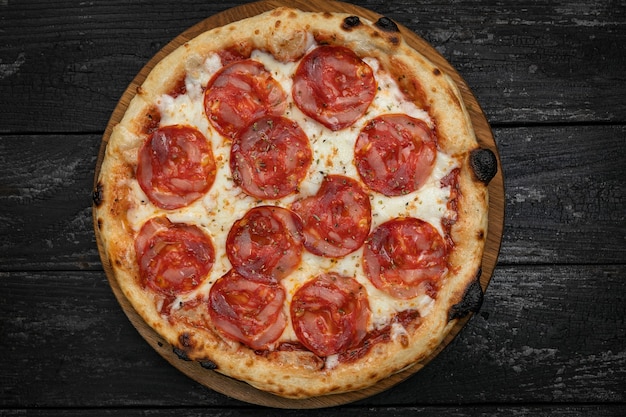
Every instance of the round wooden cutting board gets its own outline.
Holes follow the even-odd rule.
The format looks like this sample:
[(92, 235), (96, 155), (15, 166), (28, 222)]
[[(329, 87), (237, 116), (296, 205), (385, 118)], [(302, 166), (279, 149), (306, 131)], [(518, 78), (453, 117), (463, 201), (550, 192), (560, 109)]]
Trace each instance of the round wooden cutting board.
[[(197, 382), (215, 391), (246, 402), (264, 406), (282, 408), (318, 408), (335, 406), (352, 402), (374, 395), (388, 389), (409, 377), (421, 369), (431, 360), (460, 332), (470, 316), (459, 321), (435, 352), (425, 360), (366, 389), (349, 393), (330, 395), (301, 400), (286, 399), (258, 390), (247, 384), (201, 367), (200, 363), (181, 360), (173, 351), (172, 347), (146, 324), (120, 290), (102, 246), (97, 225), (95, 224), (96, 239), (103, 265), (114, 294), (131, 322), (147, 342), (172, 365)], [(317, 0), (313, 2), (302, 0), (265, 0), (236, 7), (208, 18), (185, 31), (168, 44), (152, 58), (129, 85), (115, 109), (104, 133), (95, 173), (96, 182), (112, 128), (120, 121), (137, 90), (153, 67), (176, 48), (204, 31), (265, 12), (280, 6), (287, 6), (309, 11), (343, 12), (358, 15), (375, 22), (382, 16), (374, 12), (354, 5), (332, 1)], [(504, 192), (502, 171), (496, 146), (490, 127), (482, 110), (465, 82), (446, 60), (429, 44), (410, 30), (398, 25), (403, 35), (409, 44), (428, 58), (451, 77), (457, 84), (471, 117), (476, 135), (481, 146), (492, 150), (498, 158), (498, 172), (489, 185), (490, 205), (487, 242), (482, 265), (481, 286), (486, 290), (496, 264), (502, 236), (504, 213)]]

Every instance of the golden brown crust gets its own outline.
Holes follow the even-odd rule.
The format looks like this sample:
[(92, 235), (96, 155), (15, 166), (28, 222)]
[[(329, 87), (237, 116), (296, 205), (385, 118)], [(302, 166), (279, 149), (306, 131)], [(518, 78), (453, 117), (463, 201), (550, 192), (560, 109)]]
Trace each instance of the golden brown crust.
[[(259, 389), (290, 398), (302, 398), (361, 389), (424, 359), (435, 350), (455, 323), (449, 320), (450, 308), (461, 301), (467, 288), (476, 278), (487, 233), (487, 188), (473, 177), (469, 162), (469, 152), (478, 147), (470, 120), (456, 86), (444, 72), (406, 44), (401, 35), (389, 22), (373, 22), (343, 14), (307, 13), (287, 8), (281, 8), (249, 19), (209, 31), (186, 43), (156, 65), (137, 92), (119, 125), (113, 129), (98, 180), (98, 204), (95, 209), (103, 245), (117, 280), (124, 294), (146, 322), (189, 359), (212, 362), (219, 372), (247, 382)], [(457, 217), (449, 230), (454, 247), (449, 259), (450, 269), (429, 313), (406, 327), (405, 331), (372, 346), (356, 360), (340, 361), (332, 366), (324, 359), (302, 349), (280, 349), (259, 353), (224, 337), (214, 328), (201, 300), (186, 301), (164, 313), (163, 303), (173, 302), (161, 299), (141, 286), (133, 243), (138, 230), (129, 219), (129, 214), (140, 209), (158, 216), (162, 211), (151, 206), (138, 188), (135, 176), (138, 150), (150, 132), (158, 126), (159, 113), (155, 106), (160, 96), (174, 90), (187, 73), (199, 71), (210, 52), (231, 48), (241, 53), (257, 50), (267, 51), (281, 62), (295, 62), (304, 55), (312, 39), (319, 44), (345, 45), (361, 57), (376, 57), (384, 71), (390, 73), (405, 94), (419, 107), (427, 110), (433, 121), (440, 150), (459, 159)]]

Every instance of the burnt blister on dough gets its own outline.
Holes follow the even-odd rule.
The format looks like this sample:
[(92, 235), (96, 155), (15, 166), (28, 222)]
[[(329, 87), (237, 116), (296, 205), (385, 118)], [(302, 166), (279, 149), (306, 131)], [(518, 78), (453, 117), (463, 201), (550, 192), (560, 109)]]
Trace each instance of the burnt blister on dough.
[(342, 28), (345, 30), (349, 30), (360, 25), (361, 23), (360, 18), (357, 16), (350, 16), (345, 18), (342, 24)]
[(470, 154), (470, 165), (477, 179), (487, 185), (495, 176), (497, 172), (497, 159), (492, 150), (484, 148), (486, 149), (475, 149)]
[(218, 369), (218, 365), (213, 362), (209, 360), (201, 360), (203, 361), (199, 361), (200, 366), (203, 368), (211, 370), (215, 370)]
[(464, 317), (471, 313), (475, 313), (479, 311), (483, 301), (484, 295), (479, 279), (481, 274), (481, 270), (479, 270), (475, 280), (467, 287), (462, 299), (460, 302), (452, 306), (448, 315), (448, 321)]
[(375, 26), (384, 31), (389, 32), (399, 32), (399, 29), (396, 23), (392, 20), (386, 17), (380, 17), (377, 22), (376, 20)]

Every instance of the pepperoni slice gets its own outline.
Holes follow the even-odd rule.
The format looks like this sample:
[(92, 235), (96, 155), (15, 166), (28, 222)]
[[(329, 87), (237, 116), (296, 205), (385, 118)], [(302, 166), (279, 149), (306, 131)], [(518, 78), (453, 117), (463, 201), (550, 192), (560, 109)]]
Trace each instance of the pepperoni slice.
[(371, 282), (378, 288), (397, 298), (408, 299), (423, 293), (433, 296), (437, 288), (437, 282), (447, 270), (447, 249), (444, 241), (435, 228), (427, 222), (414, 218), (403, 218), (391, 220), (379, 226), (367, 239), (364, 250), (364, 269)]
[(303, 219), (305, 240), (304, 244), (307, 250), (316, 255), (328, 257), (342, 257), (360, 248), (369, 234), (371, 223), (371, 207), (369, 198), (358, 182), (347, 177), (339, 175), (326, 176), (316, 195), (294, 202), (291, 208)]
[(272, 206), (259, 206), (248, 211), (245, 216), (234, 223), (227, 237), (226, 246), (228, 257), (234, 269), (243, 276), (252, 280), (264, 282), (276, 282), (292, 272), (300, 264), (303, 247), (302, 225), (299, 218), (291, 211), (283, 208)]
[(347, 350), (356, 346), (362, 341), (366, 334), (370, 311), (366, 291), (354, 278), (342, 276), (336, 273), (327, 273), (312, 279), (297, 290), (293, 297), (290, 310), (291, 317), (296, 334), (300, 342), (319, 357), (326, 357)]
[(280, 337), (287, 324), (287, 318), (283, 310), (283, 304), (285, 300), (285, 292), (282, 287), (276, 284), (263, 283), (247, 280), (232, 270), (214, 283), (209, 294), (209, 314), (216, 327), (226, 336), (243, 343), (249, 347), (256, 350), (265, 349)]
[(306, 114), (332, 130), (339, 130), (350, 126), (365, 113), (376, 93), (376, 82), (371, 68), (352, 51), (345, 47), (333, 46), (322, 46), (315, 49), (303, 58), (295, 73), (292, 94), (296, 105)]
[(280, 85), (265, 68), (262, 64), (250, 59), (235, 62), (219, 70), (208, 83), (204, 99), (205, 112), (211, 124), (223, 135), (227, 137), (232, 137), (241, 129), (245, 127), (254, 120), (266, 115), (279, 115), (283, 113), (286, 107), (286, 94)]
[(377, 117), (371, 121), (362, 130), (355, 143), (355, 158), (358, 171), (363, 181), (373, 190), (389, 196), (397, 196), (407, 194), (419, 189), (430, 175), (434, 166), (437, 151), (435, 138), (433, 132), (423, 121), (401, 114), (390, 114)]
[(143, 284), (166, 296), (173, 296), (193, 290), (203, 281), (213, 265), (214, 259), (214, 248), (210, 238), (197, 226), (180, 223), (172, 223), (165, 217), (155, 217), (146, 222), (140, 230), (134, 244), (139, 267), (140, 275)]
[(216, 174), (216, 166), (211, 146), (202, 133), (190, 126), (174, 125), (160, 128), (151, 134), (140, 150), (138, 157), (137, 178), (140, 186), (153, 204), (164, 209), (175, 209), (184, 207), (203, 196), (213, 184)]
[(233, 141), (231, 148), (230, 165), (234, 182), (250, 195), (262, 199), (279, 199), (295, 191), (300, 183), (305, 178), (312, 159), (312, 153), (307, 136), (297, 123), (284, 117), (268, 116), (254, 122), (239, 132)]

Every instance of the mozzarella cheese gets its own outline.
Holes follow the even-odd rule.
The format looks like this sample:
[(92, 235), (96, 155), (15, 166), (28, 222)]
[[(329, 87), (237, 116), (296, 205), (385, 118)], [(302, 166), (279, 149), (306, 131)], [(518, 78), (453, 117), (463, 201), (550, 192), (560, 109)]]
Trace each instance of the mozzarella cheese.
[[(204, 229), (212, 238), (215, 249), (215, 262), (208, 278), (194, 292), (178, 297), (180, 302), (200, 296), (207, 298), (211, 285), (232, 268), (224, 248), (230, 226), (259, 202), (247, 195), (233, 183), (229, 166), (230, 142), (211, 127), (204, 113), (202, 96), (204, 87), (221, 66), (219, 56), (213, 54), (202, 60), (193, 60), (187, 69), (186, 92), (175, 97), (161, 95), (157, 104), (161, 115), (161, 125), (184, 124), (196, 127), (211, 142), (217, 165), (217, 175), (212, 187), (205, 197), (184, 208), (168, 212), (169, 221), (193, 223)], [(285, 116), (296, 121), (308, 136), (314, 155), (308, 174), (300, 186), (300, 193), (267, 203), (287, 208), (296, 198), (316, 194), (325, 175), (338, 174), (359, 178), (353, 159), (354, 145), (360, 131), (370, 119), (386, 113), (404, 113), (424, 121), (432, 128), (433, 124), (428, 114), (406, 99), (393, 79), (381, 69), (376, 59), (366, 57), (365, 62), (372, 68), (379, 88), (366, 114), (351, 127), (338, 131), (333, 131), (302, 114), (291, 98), (292, 78), (298, 62), (284, 63), (278, 61), (270, 54), (255, 50), (251, 57), (264, 65), (283, 88), (289, 100)], [(377, 289), (364, 274), (362, 266), (363, 248), (340, 259), (323, 258), (304, 251), (301, 264), (297, 271), (281, 281), (290, 302), (296, 290), (305, 282), (322, 271), (331, 271), (356, 278), (366, 289), (371, 312), (370, 330), (388, 326), (395, 313), (409, 309), (417, 310), (426, 317), (435, 301), (425, 294), (409, 300), (398, 300)], [(441, 187), (440, 180), (458, 166), (456, 159), (438, 151), (433, 173), (428, 181), (418, 191), (398, 197), (389, 197), (371, 192), (372, 229), (389, 220), (401, 216), (418, 217), (430, 223), (443, 235), (442, 219), (449, 215), (447, 207), (450, 191), (449, 187)], [(136, 231), (157, 212), (137, 184), (131, 187), (137, 201), (147, 202), (128, 211), (129, 222)], [(278, 342), (297, 339), (293, 327), (289, 324)], [(392, 339), (404, 332), (395, 323), (392, 330)], [(176, 308), (180, 303), (174, 302), (172, 308)]]

